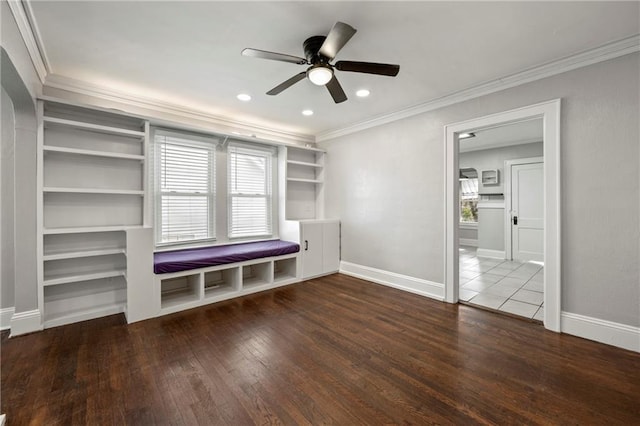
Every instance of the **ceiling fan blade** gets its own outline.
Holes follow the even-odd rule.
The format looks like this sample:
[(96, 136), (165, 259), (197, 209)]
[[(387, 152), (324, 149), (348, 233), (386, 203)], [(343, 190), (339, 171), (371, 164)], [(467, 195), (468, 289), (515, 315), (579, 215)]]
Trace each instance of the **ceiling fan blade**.
[(389, 76), (396, 76), (400, 69), (400, 65), (374, 63), (351, 61), (338, 61), (334, 66), (337, 70), (343, 71), (365, 73)]
[(347, 97), (345, 93), (337, 79), (334, 75), (326, 86), (332, 97), (335, 103), (340, 103), (346, 101)]
[(272, 52), (249, 48), (244, 48), (241, 53), (244, 56), (278, 61), (285, 62), (293, 63), (302, 65), (307, 64), (307, 60), (303, 58), (279, 53)]
[(342, 22), (336, 22), (323, 43), (319, 50), (320, 54), (332, 60), (337, 54), (351, 38), (355, 34), (357, 30), (349, 25)]
[(272, 89), (265, 94), (269, 95), (276, 95), (300, 81), (306, 77), (306, 71), (300, 73), (295, 75), (289, 79), (277, 86)]

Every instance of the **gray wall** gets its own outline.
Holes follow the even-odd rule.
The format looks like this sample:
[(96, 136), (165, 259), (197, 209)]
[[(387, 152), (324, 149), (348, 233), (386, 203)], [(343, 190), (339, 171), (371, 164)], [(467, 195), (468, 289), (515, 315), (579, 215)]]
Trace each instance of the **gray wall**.
[[(504, 189), (504, 161), (514, 159), (536, 157), (541, 157), (543, 154), (543, 143), (540, 142), (526, 144), (509, 146), (505, 147), (466, 152), (459, 154), (459, 168), (475, 168), (478, 173), (480, 193), (503, 193)], [(483, 187), (481, 183), (481, 171), (489, 169), (499, 169), (499, 185), (492, 185)]]
[[(482, 207), (482, 205), (486, 205), (486, 203), (482, 203), (478, 209), (478, 249), (485, 249), (501, 251), (505, 251), (505, 236), (504, 213), (504, 208), (490, 208)], [(503, 202), (498, 202), (498, 204), (503, 205)]]
[(638, 267), (640, 256), (639, 123), (640, 55), (635, 53), (615, 59), (575, 70), (423, 114), (337, 138), (320, 144), (328, 150), (326, 173), (327, 216), (342, 219), (342, 259), (349, 262), (442, 283), (445, 263), (444, 237), (445, 175), (443, 128), (446, 124), (458, 122), (562, 97), (561, 135), (562, 239), (562, 310), (634, 326), (640, 326), (640, 277)]
[(478, 229), (476, 228), (473, 229), (460, 227), (459, 232), (459, 238), (462, 239), (477, 240), (478, 238)]
[(1, 93), (1, 123), (0, 182), (0, 238), (1, 244), (0, 265), (1, 271), (0, 280), (0, 308), (14, 307), (14, 294), (15, 278), (14, 264), (15, 260), (14, 249), (14, 153), (15, 119), (13, 104), (7, 93), (2, 88)]
[(15, 289), (15, 309), (16, 313), (37, 309), (37, 225), (36, 221), (37, 179), (36, 169), (37, 151), (37, 141), (35, 105), (35, 97), (41, 93), (42, 87), (29, 55), (7, 3), (3, 1), (0, 6), (2, 23), (1, 30), (2, 45), (1, 52), (1, 85), (13, 104), (15, 118), (14, 173), (15, 184), (14, 191), (14, 211), (20, 213), (14, 215), (15, 249), (14, 255)]

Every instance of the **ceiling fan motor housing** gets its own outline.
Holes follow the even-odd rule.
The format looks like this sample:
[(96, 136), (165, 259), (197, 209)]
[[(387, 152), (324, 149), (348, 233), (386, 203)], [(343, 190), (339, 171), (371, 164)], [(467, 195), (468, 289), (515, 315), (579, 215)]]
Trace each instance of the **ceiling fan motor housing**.
[(316, 63), (328, 64), (330, 59), (318, 53), (327, 36), (313, 36), (306, 39), (303, 43), (303, 47), (306, 59), (311, 64), (318, 64)]

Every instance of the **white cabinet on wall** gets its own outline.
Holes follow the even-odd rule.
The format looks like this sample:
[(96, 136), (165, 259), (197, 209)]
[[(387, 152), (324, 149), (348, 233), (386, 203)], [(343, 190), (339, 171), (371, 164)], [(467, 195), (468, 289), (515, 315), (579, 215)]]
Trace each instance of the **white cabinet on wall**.
[(338, 220), (311, 220), (300, 222), (300, 235), (302, 259), (302, 278), (305, 279), (337, 272), (339, 270), (340, 252), (340, 224)]
[(145, 214), (145, 159), (147, 143), (148, 125), (144, 120), (101, 110), (89, 109), (56, 101), (39, 101), (39, 177), (40, 196), (38, 201), (39, 227), (39, 306), (45, 328), (117, 313), (124, 311), (127, 291), (126, 275), (127, 263), (126, 229), (143, 226)]

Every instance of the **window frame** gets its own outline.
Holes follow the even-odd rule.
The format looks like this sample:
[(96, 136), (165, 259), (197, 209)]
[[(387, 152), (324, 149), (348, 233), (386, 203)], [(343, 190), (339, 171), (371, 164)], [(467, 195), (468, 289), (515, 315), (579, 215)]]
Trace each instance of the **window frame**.
[(463, 199), (462, 182), (463, 179), (459, 179), (459, 225), (462, 226), (473, 227), (477, 227), (478, 223), (477, 215), (475, 221), (463, 221), (462, 216), (463, 202), (468, 200), (475, 201), (476, 205), (476, 211), (477, 209), (477, 205), (480, 201), (479, 186), (479, 181), (478, 177), (474, 178), (466, 178), (466, 180), (475, 180), (477, 189), (475, 193), (475, 199), (468, 198), (467, 200)]
[[(160, 128), (154, 128), (152, 134), (152, 150), (153, 164), (151, 168), (152, 174), (150, 181), (153, 188), (154, 225), (154, 246), (160, 248), (183, 245), (194, 245), (211, 243), (217, 240), (216, 214), (217, 192), (216, 178), (217, 170), (217, 148), (220, 140), (214, 136), (204, 136), (182, 131), (178, 132)], [(173, 138), (172, 144), (209, 150), (208, 167), (208, 191), (201, 196), (206, 197), (208, 206), (207, 211), (207, 217), (208, 237), (169, 241), (162, 241), (163, 233), (163, 223), (162, 219), (163, 211), (162, 205), (163, 197), (172, 194), (176, 196), (176, 191), (163, 192), (161, 182), (162, 176), (161, 145), (167, 142), (159, 142), (157, 137)], [(188, 192), (177, 196), (190, 196)]]
[[(226, 149), (227, 183), (226, 187), (227, 217), (227, 236), (230, 241), (257, 240), (263, 240), (272, 239), (277, 232), (276, 220), (277, 216), (277, 210), (274, 201), (274, 194), (277, 194), (277, 159), (278, 153), (276, 147), (268, 145), (261, 145), (235, 140), (229, 142)], [(232, 152), (232, 148), (237, 148), (258, 153), (265, 157), (265, 179), (265, 195), (251, 194), (234, 194), (232, 190), (232, 170), (231, 166)], [(265, 198), (268, 227), (265, 233), (245, 235), (233, 235), (233, 197), (246, 198)]]

